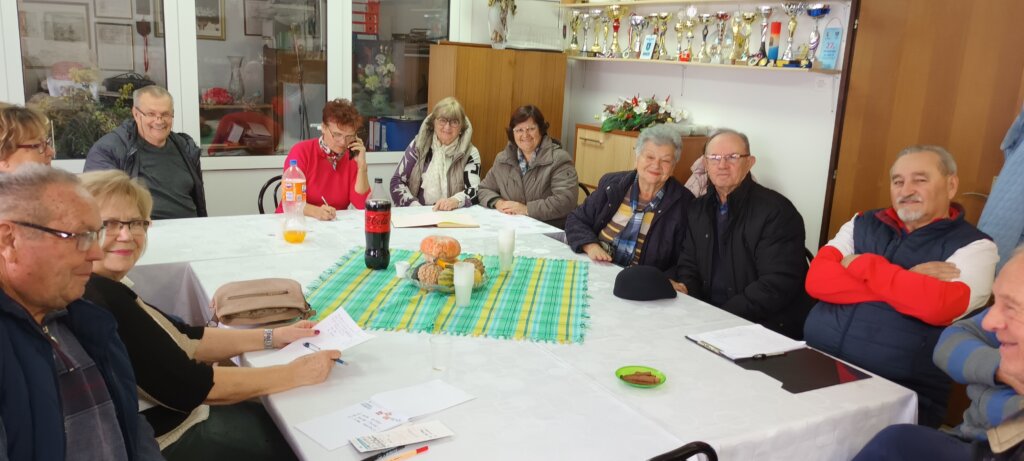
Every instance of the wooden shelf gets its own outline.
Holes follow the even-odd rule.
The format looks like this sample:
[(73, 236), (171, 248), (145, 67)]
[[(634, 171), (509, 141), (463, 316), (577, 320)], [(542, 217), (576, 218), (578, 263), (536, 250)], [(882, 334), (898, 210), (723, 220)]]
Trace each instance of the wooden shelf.
[(779, 71), (794, 72), (815, 73), (829, 75), (837, 75), (841, 73), (841, 70), (829, 70), (817, 68), (772, 67), (767, 67), (740, 65), (717, 64), (690, 62), (685, 62), (664, 60), (628, 59), (578, 56), (572, 56), (570, 55), (566, 57), (571, 60), (607, 62), (642, 63), (649, 64), (678, 65), (692, 67), (703, 67), (729, 69), (745, 69), (759, 71)]
[[(762, 0), (741, 0), (732, 2), (720, 0), (644, 0), (609, 2), (605, 1), (599, 2), (581, 3), (563, 0), (558, 7), (565, 8), (576, 9), (595, 8), (602, 8), (615, 5), (624, 6), (648, 6), (671, 5), (685, 6), (701, 4), (712, 4), (727, 5), (742, 4), (757, 5), (766, 3)], [(848, 3), (852, 0), (833, 0), (834, 3)]]

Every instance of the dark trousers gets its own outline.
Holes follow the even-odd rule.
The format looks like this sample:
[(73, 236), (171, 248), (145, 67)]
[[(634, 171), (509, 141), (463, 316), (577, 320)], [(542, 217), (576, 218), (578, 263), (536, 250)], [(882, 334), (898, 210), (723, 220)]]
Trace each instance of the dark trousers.
[(972, 444), (934, 429), (917, 425), (901, 424), (887, 427), (873, 437), (863, 449), (854, 457), (854, 461), (969, 461), (972, 457)]
[(186, 431), (179, 440), (162, 450), (162, 454), (168, 461), (203, 460), (297, 460), (295, 455), (269, 415), (260, 403), (247, 401), (231, 405), (221, 406), (210, 406), (209, 418)]

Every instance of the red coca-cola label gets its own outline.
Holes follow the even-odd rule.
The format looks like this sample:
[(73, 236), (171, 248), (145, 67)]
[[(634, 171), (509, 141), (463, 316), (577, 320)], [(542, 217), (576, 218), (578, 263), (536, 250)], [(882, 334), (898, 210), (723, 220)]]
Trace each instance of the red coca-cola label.
[(366, 232), (375, 233), (385, 233), (390, 231), (390, 211), (373, 211), (367, 210), (365, 213), (365, 228)]

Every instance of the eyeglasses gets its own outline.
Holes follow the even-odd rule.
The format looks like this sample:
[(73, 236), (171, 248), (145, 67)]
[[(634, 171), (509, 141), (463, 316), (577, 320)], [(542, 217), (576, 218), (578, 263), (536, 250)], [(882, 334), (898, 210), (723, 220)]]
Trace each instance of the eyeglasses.
[(538, 126), (528, 126), (530, 127), (516, 128), (512, 130), (515, 135), (532, 134), (538, 132)]
[(135, 109), (139, 114), (148, 119), (153, 120), (158, 120), (156, 119), (165, 120), (170, 120), (174, 118), (174, 113), (167, 113), (143, 112), (136, 107)]
[(37, 150), (40, 155), (46, 155), (47, 151), (53, 147), (53, 139), (46, 139), (39, 143), (33, 144), (20, 144), (16, 145), (16, 148), (34, 149)]
[(132, 234), (142, 236), (140, 235), (145, 235), (151, 223), (149, 220), (133, 220), (129, 221), (111, 220), (105, 220), (103, 223), (104, 229), (107, 235), (118, 235), (126, 226)]
[(355, 142), (358, 138), (357, 134), (353, 133), (348, 135), (334, 132), (327, 130), (327, 133), (329, 133), (333, 139), (339, 139), (347, 143)]
[(438, 117), (434, 119), (438, 125), (445, 125), (455, 127), (461, 126), (461, 120), (456, 118), (450, 118)]
[(722, 155), (718, 154), (709, 154), (705, 155), (705, 157), (709, 163), (716, 164), (724, 160), (731, 164), (737, 163), (740, 159), (751, 156), (749, 153), (745, 154), (733, 153), (731, 154)]
[(103, 240), (105, 236), (106, 228), (102, 228), (96, 231), (90, 231), (75, 233), (67, 232), (31, 223), (19, 221), (10, 221), (17, 225), (30, 228), (44, 232), (64, 240), (77, 239), (77, 244), (76, 248), (80, 251), (84, 252), (89, 250), (97, 241)]

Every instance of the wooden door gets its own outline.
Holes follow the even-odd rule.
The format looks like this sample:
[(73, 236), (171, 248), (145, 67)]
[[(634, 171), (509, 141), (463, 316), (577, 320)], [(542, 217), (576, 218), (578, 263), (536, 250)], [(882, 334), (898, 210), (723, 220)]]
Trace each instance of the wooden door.
[(858, 211), (890, 205), (888, 171), (900, 149), (913, 144), (938, 144), (953, 152), (959, 167), (960, 186), (956, 200), (967, 208), (967, 219), (976, 224), (985, 201), (976, 194), (987, 194), (1004, 160), (998, 146), (1024, 101), (1024, 53), (1020, 49), (1024, 33), (1019, 21), (1024, 15), (1024, 3), (1019, 0), (988, 0), (974, 3), (960, 0), (861, 0), (858, 29), (852, 55), (850, 82), (840, 140), (834, 194), (822, 228), (822, 244)]

